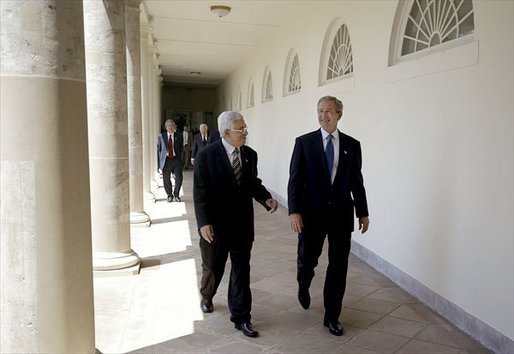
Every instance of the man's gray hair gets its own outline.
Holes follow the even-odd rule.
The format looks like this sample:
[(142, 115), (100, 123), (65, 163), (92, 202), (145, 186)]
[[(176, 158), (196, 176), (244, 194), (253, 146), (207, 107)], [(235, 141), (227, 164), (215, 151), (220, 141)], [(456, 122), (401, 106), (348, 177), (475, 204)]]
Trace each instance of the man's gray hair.
[(225, 130), (229, 130), (233, 128), (234, 124), (235, 121), (239, 120), (244, 119), (243, 114), (242, 116), (239, 112), (233, 111), (224, 111), (219, 115), (218, 120), (218, 129), (222, 138), (225, 134)]

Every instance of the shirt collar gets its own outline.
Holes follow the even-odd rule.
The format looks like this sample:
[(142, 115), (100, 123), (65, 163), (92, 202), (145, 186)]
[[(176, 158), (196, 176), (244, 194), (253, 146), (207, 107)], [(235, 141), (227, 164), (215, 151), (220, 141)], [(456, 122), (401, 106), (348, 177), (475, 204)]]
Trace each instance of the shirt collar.
[[(338, 140), (339, 138), (339, 132), (337, 128), (333, 133), (331, 133), (333, 140)], [(328, 137), (329, 133), (322, 128), (320, 128), (321, 133), (322, 135), (322, 139), (324, 140)]]
[(227, 152), (228, 155), (231, 155), (236, 148), (232, 145), (229, 143), (222, 137), (221, 140), (226, 152)]

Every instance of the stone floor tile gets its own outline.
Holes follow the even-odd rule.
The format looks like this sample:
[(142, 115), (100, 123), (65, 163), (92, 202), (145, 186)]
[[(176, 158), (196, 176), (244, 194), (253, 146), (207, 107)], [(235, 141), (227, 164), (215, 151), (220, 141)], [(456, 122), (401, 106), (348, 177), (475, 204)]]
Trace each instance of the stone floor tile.
[(399, 335), (406, 337), (412, 338), (427, 326), (418, 322), (410, 321), (394, 317), (386, 316), (377, 322), (373, 324), (368, 328), (380, 331), (385, 332), (390, 334)]
[(428, 324), (445, 324), (448, 322), (433, 311), (427, 307), (421, 304), (407, 304), (401, 306), (390, 314), (391, 316)]
[(397, 308), (401, 306), (401, 304), (397, 302), (393, 302), (376, 299), (371, 298), (368, 296), (357, 301), (352, 304), (348, 307), (353, 309), (385, 315), (393, 311)]
[(376, 285), (369, 285), (350, 282), (348, 283), (347, 284), (346, 293), (351, 295), (364, 297), (369, 295), (377, 291), (380, 287)]
[(334, 352), (334, 353), (341, 354), (381, 354), (382, 352), (359, 347), (349, 342), (340, 347), (337, 348)]
[(400, 354), (411, 354), (415, 353), (432, 354), (468, 354), (465, 350), (439, 344), (431, 343), (418, 340), (412, 340), (395, 353)]
[(356, 346), (366, 349), (383, 353), (393, 353), (395, 352), (407, 343), (408, 343), (409, 339), (405, 337), (390, 334), (378, 331), (370, 330), (366, 330), (358, 335), (349, 342)]
[(479, 348), (483, 348), (482, 346), (470, 337), (459, 330), (453, 326), (448, 324), (443, 324), (441, 325), (429, 325), (416, 336), (415, 338), (423, 341), (446, 345), (450, 346), (464, 349)]
[(395, 302), (399, 302), (405, 304), (418, 304), (419, 300), (408, 294), (403, 290), (396, 286), (391, 287), (384, 287), (379, 289), (368, 296), (370, 298), (382, 300)]
[[(292, 335), (284, 337), (275, 345), (271, 349), (271, 353), (307, 353), (311, 354), (316, 353), (335, 353), (337, 348), (341, 345), (337, 340), (333, 340), (329, 337), (325, 336), (315, 337), (302, 334), (292, 334)], [(345, 339), (339, 337), (341, 341)], [(335, 336), (330, 336), (336, 338)]]

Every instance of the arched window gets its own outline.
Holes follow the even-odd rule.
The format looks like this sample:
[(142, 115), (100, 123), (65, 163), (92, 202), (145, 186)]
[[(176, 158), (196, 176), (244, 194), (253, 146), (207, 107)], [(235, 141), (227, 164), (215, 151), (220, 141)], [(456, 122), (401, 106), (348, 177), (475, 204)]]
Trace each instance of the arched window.
[(301, 79), (300, 66), (298, 56), (298, 54), (291, 48), (286, 65), (284, 84), (284, 95), (286, 95), (298, 92), (301, 90)]
[(327, 82), (337, 79), (350, 77), (353, 73), (353, 58), (350, 37), (347, 25), (343, 23), (341, 19), (336, 19), (331, 22), (326, 32), (322, 52), (320, 63), (319, 81), (319, 85), (323, 85)]
[(389, 64), (391, 65), (402, 58), (407, 57), (419, 52), (420, 55), (427, 54), (472, 41), (475, 28), (472, 0), (411, 0), (399, 2), (393, 30), (393, 37), (391, 42)]
[(254, 107), (254, 101), (255, 103), (254, 96), (254, 85), (252, 80), (250, 78), (248, 89), (248, 100), (247, 107), (250, 108)]
[(266, 67), (263, 78), (262, 99), (262, 103), (267, 102), (273, 100), (273, 93), (272, 76), (269, 67)]

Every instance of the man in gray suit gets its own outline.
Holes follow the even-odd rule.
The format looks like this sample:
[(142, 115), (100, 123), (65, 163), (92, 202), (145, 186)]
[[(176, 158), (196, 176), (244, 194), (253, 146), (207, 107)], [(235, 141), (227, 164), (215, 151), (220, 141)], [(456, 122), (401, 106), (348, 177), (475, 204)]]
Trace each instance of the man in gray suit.
[[(179, 195), (182, 184), (183, 175), (181, 158), (183, 146), (182, 134), (178, 133), (176, 130), (176, 124), (172, 119), (168, 119), (165, 123), (166, 132), (159, 134), (157, 141), (158, 169), (162, 171), (164, 187), (167, 194), (167, 201), (171, 203), (174, 199), (180, 203), (181, 199)], [(174, 190), (171, 180), (171, 174), (175, 175), (175, 186)]]

